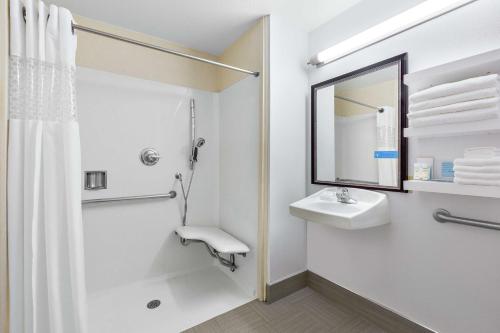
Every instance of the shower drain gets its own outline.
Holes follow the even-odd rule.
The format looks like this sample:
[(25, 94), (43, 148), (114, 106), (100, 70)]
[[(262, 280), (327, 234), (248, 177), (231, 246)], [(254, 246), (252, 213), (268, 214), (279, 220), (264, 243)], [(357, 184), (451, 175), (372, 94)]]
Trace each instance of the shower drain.
[(147, 303), (147, 307), (148, 309), (152, 309), (156, 308), (160, 306), (161, 302), (160, 300), (153, 300)]

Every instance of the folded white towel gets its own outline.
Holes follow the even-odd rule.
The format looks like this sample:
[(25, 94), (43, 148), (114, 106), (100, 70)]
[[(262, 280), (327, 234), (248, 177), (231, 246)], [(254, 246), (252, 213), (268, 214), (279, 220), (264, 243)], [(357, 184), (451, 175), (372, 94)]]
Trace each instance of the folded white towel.
[(499, 149), (495, 147), (471, 147), (473, 148), (469, 148), (465, 149), (464, 154), (464, 158), (490, 158), (500, 156), (500, 149)]
[(456, 172), (462, 172), (483, 173), (496, 173), (500, 174), (500, 163), (498, 166), (492, 165), (494, 166), (477, 166), (459, 165), (455, 165), (452, 169)]
[(456, 123), (469, 122), (491, 119), (498, 118), (500, 113), (498, 108), (494, 108), (478, 110), (474, 110), (452, 113), (431, 116), (413, 119), (409, 119), (409, 127), (425, 127)]
[(434, 115), (465, 111), (488, 108), (493, 107), (500, 107), (500, 98), (496, 97), (492, 97), (494, 98), (489, 98), (457, 103), (439, 107), (421, 110), (413, 111), (407, 115), (409, 119), (424, 117)]
[(467, 159), (463, 158), (458, 158), (454, 160), (454, 165), (457, 166), (473, 166), (477, 167), (494, 166), (500, 166), (500, 157), (496, 157), (494, 158), (471, 158)]
[(492, 186), (500, 186), (500, 180), (485, 180), (477, 179), (461, 178), (455, 177), (454, 180), (455, 183), (466, 185), (473, 185)]
[(446, 96), (458, 94), (470, 91), (477, 90), (494, 87), (498, 82), (499, 77), (498, 74), (493, 74), (484, 76), (472, 78), (456, 82), (448, 83), (435, 86), (418, 92), (411, 95), (409, 98), (411, 103), (417, 103), (426, 100), (428, 100)]
[(454, 176), (457, 178), (475, 179), (488, 180), (495, 180), (500, 181), (500, 173), (491, 173), (471, 172), (455, 172)]
[(497, 87), (478, 90), (466, 92), (460, 94), (452, 95), (424, 101), (417, 103), (410, 103), (409, 108), (410, 112), (415, 112), (420, 110), (424, 110), (452, 104), (494, 97), (500, 97), (499, 89), (497, 85)]

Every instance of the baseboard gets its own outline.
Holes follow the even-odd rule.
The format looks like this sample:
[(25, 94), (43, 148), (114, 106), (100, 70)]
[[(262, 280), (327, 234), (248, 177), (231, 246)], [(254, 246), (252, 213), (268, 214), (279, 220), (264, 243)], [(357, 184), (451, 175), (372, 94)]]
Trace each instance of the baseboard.
[(307, 282), (308, 272), (304, 271), (279, 282), (272, 284), (273, 285), (267, 284), (266, 287), (266, 303), (272, 303), (297, 291), (307, 286)]
[(326, 297), (351, 309), (370, 319), (372, 321), (389, 332), (400, 333), (435, 333), (435, 332), (418, 324), (387, 308), (348, 290), (312, 272), (307, 271), (307, 286)]
[(293, 293), (307, 286), (326, 297), (337, 303), (339, 303), (366, 317), (388, 332), (395, 333), (435, 333), (435, 331), (429, 329), (408, 319), (392, 310), (385, 307), (346, 289), (310, 271), (306, 271), (297, 274), (271, 285), (267, 284), (266, 287), (267, 303), (272, 303)]

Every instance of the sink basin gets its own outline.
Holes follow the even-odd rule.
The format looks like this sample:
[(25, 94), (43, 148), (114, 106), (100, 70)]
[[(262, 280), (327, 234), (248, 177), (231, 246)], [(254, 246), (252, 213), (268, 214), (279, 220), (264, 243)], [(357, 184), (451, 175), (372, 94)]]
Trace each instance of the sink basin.
[(317, 222), (344, 229), (363, 229), (389, 223), (388, 201), (387, 196), (383, 193), (361, 189), (349, 188), (349, 194), (358, 202), (351, 204), (338, 202), (336, 196), (337, 188), (326, 188), (310, 196), (289, 205), (290, 213), (295, 216), (311, 222)]

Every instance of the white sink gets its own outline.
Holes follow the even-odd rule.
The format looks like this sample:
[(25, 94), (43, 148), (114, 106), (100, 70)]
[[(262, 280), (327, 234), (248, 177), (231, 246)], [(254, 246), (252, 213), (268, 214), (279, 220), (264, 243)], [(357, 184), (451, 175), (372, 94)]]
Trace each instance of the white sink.
[(317, 222), (344, 229), (363, 229), (389, 223), (388, 201), (387, 196), (383, 193), (361, 189), (349, 188), (349, 194), (358, 202), (351, 204), (338, 202), (336, 196), (337, 188), (326, 188), (310, 196), (296, 202), (290, 204), (290, 213), (295, 216), (311, 222)]

